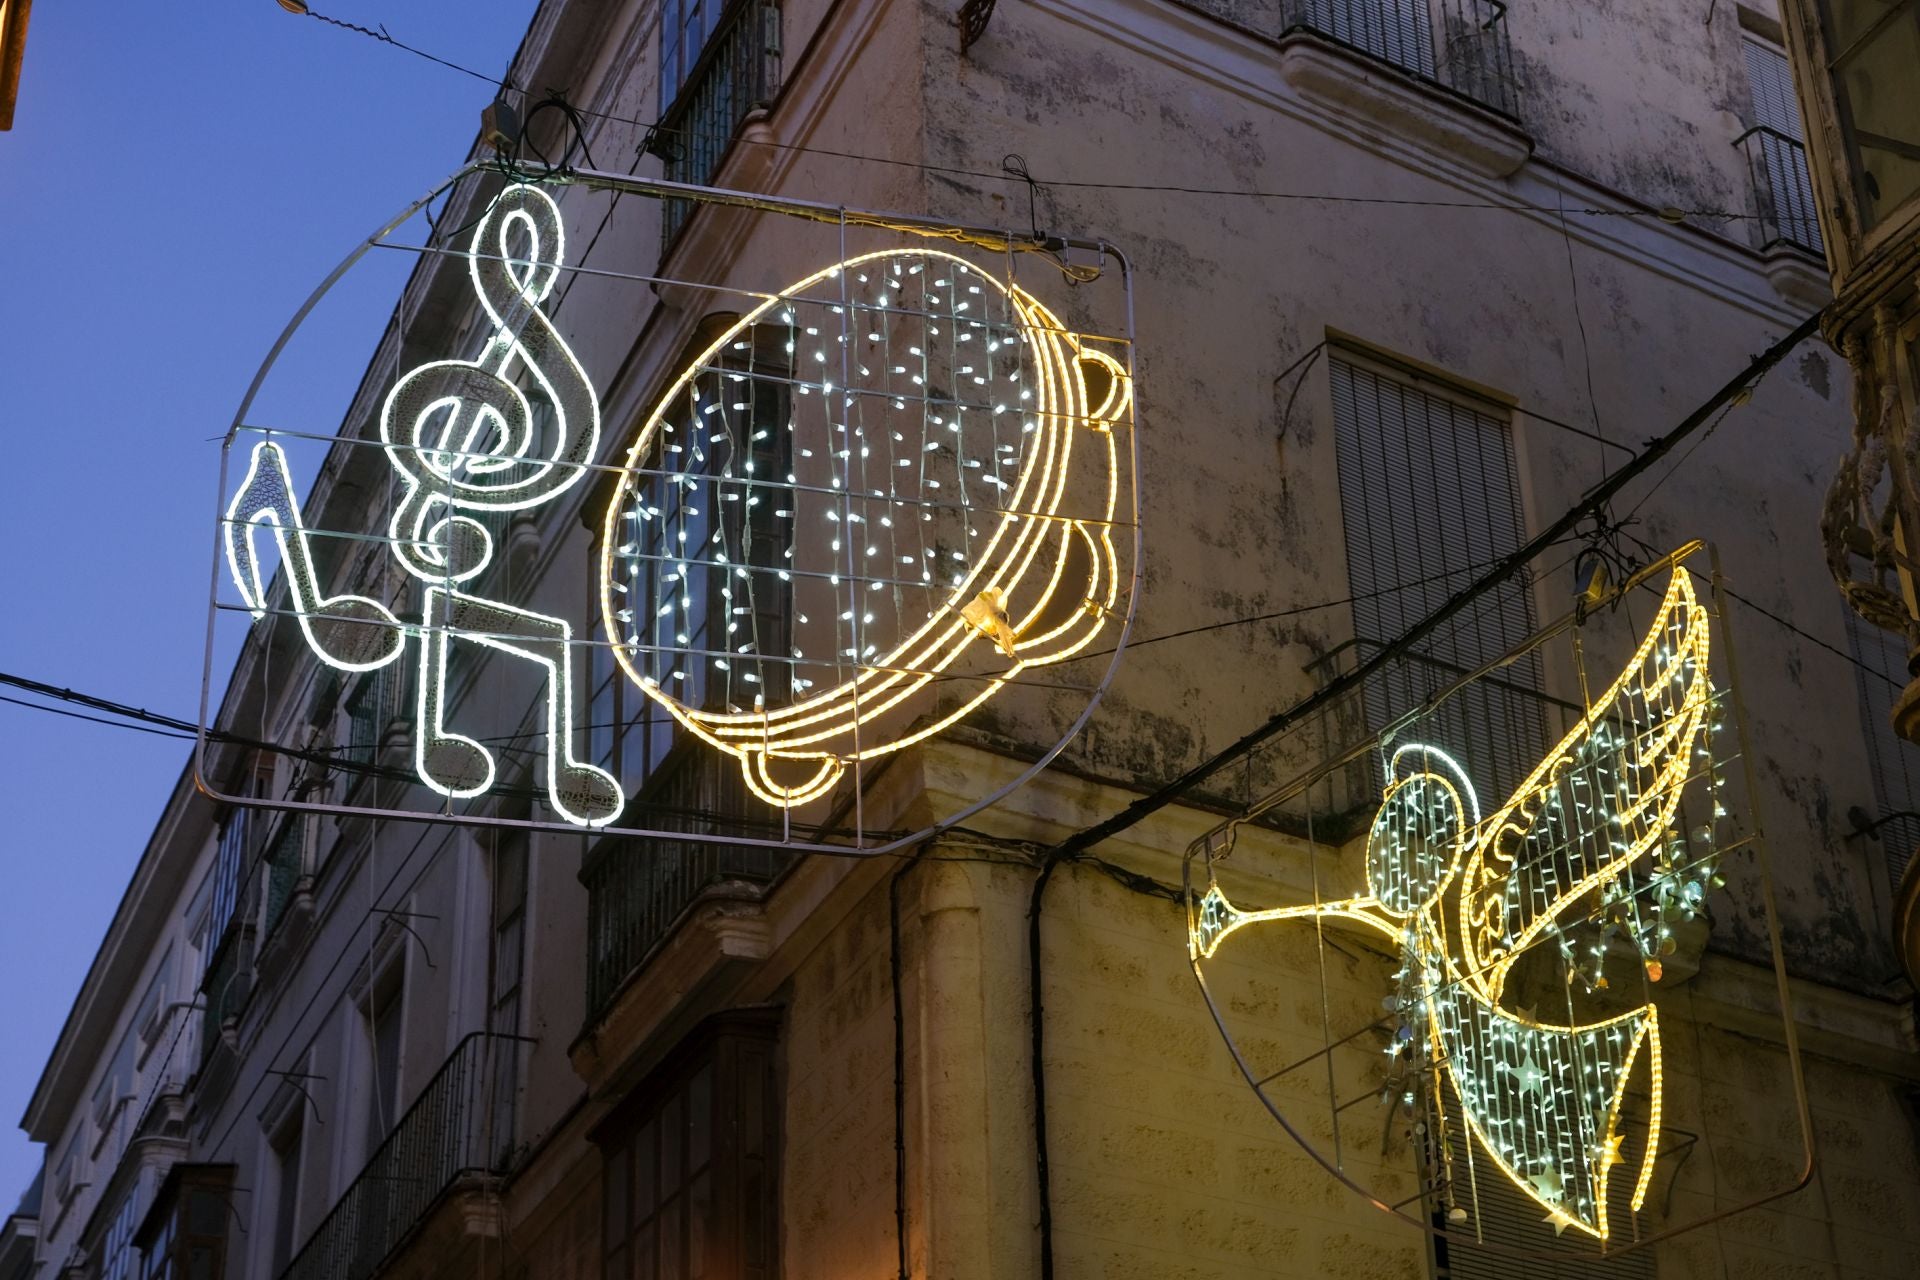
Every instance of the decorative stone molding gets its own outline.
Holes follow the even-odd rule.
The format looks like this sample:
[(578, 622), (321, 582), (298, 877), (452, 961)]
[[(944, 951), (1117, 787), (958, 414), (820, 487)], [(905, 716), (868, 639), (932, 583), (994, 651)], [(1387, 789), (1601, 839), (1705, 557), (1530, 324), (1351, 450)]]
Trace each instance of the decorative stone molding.
[(1519, 171), (1533, 153), (1533, 141), (1527, 133), (1509, 120), (1458, 95), (1423, 83), (1385, 64), (1347, 50), (1311, 32), (1293, 32), (1279, 40), (1282, 79), (1304, 97), (1336, 113), (1381, 126), (1414, 139), (1487, 177), (1505, 178)]

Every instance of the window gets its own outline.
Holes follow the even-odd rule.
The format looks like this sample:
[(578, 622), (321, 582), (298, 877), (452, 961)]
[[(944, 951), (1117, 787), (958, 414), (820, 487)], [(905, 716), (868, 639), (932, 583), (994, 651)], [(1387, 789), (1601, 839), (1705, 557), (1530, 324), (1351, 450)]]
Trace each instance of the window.
[(157, 1193), (154, 1204), (133, 1238), (140, 1253), (140, 1280), (223, 1280), (233, 1166), (181, 1163), (172, 1167)]
[[(738, 129), (750, 112), (771, 102), (779, 90), (781, 71), (781, 10), (775, 0), (665, 0), (661, 22), (661, 122), (654, 148), (664, 156), (666, 178), (700, 185), (712, 180)], [(670, 201), (666, 207), (665, 240), (670, 243), (691, 209), (687, 201)]]
[[(754, 479), (789, 477), (791, 460), (791, 384), (790, 329), (765, 322), (688, 386), (690, 404), (746, 406), (707, 418), (672, 441), (642, 494), (650, 509), (645, 519), (630, 523), (642, 572), (631, 579), (627, 622), (635, 668), (685, 704), (713, 707), (750, 704), (756, 697), (778, 706), (790, 693), (793, 668), (780, 662), (753, 662), (763, 675), (742, 671), (736, 684), (729, 658), (737, 654), (783, 655), (789, 652), (791, 586), (781, 580), (794, 529), (791, 506), (775, 499), (791, 490), (758, 486)], [(616, 775), (630, 794), (659, 770), (675, 743), (675, 720), (625, 678), (612, 658), (603, 618), (596, 624), (590, 714), (593, 761)], [(722, 314), (704, 322), (685, 355), (690, 360), (736, 319)], [(663, 613), (638, 603), (677, 597), (687, 606)], [(723, 550), (728, 564), (715, 564), (712, 553)]]
[[(1435, 383), (1345, 353), (1329, 358), (1338, 473), (1358, 658), (1396, 637), (1525, 540), (1519, 486), (1509, 426), (1484, 403)], [(1495, 797), (1508, 795), (1547, 748), (1539, 656), (1528, 654), (1495, 676), (1482, 679), (1449, 700), (1425, 730), (1466, 762), (1476, 788)], [(1531, 582), (1523, 574), (1481, 598), (1409, 658), (1368, 685), (1363, 700), (1369, 730), (1379, 730), (1459, 675), (1503, 655), (1531, 634), (1535, 626)]]
[(1783, 241), (1818, 254), (1824, 253), (1813, 191), (1807, 169), (1801, 121), (1788, 58), (1780, 47), (1749, 32), (1742, 36), (1750, 98), (1750, 129), (1738, 140), (1746, 154), (1760, 206), (1762, 249)]
[[(489, 980), (489, 1030), (506, 1037), (516, 1037), (521, 1031), (525, 957), (528, 886), (528, 836), (525, 830), (508, 829), (497, 832), (493, 851), (490, 967)], [(518, 1045), (510, 1038), (497, 1042), (490, 1082), (490, 1122), (491, 1147), (489, 1167), (506, 1168), (514, 1146), (515, 1103), (518, 1083)]]
[(367, 1088), (365, 1094), (365, 1149), (370, 1157), (387, 1137), (398, 1118), (399, 1078), (402, 1058), (404, 989), (404, 961), (396, 961), (383, 980), (372, 985), (363, 1013), (367, 1037)]
[(1901, 636), (1871, 624), (1848, 607), (1846, 613), (1849, 648), (1858, 665), (1855, 670), (1863, 734), (1868, 755), (1875, 807), (1874, 819), (1890, 819), (1876, 832), (1884, 850), (1890, 880), (1896, 887), (1920, 841), (1920, 746), (1900, 738), (1892, 729), (1891, 709), (1909, 680), (1905, 642)]
[(1920, 0), (1823, 0), (1825, 43), (1835, 107), (1845, 138), (1849, 168), (1855, 181), (1861, 231), (1869, 230), (1920, 190), (1920, 74)]
[(274, 1179), (274, 1202), (269, 1275), (278, 1276), (291, 1260), (297, 1243), (304, 1125), (303, 1102), (296, 1102), (272, 1140)]
[(133, 1237), (138, 1220), (136, 1215), (138, 1187), (136, 1183), (126, 1194), (114, 1216), (108, 1225), (100, 1247), (101, 1264), (98, 1272), (99, 1280), (132, 1280), (136, 1261)]
[(776, 1275), (776, 1115), (774, 1050), (777, 1010), (754, 1010), (717, 1015), (693, 1034), (592, 1136), (603, 1152), (603, 1280), (769, 1280)]

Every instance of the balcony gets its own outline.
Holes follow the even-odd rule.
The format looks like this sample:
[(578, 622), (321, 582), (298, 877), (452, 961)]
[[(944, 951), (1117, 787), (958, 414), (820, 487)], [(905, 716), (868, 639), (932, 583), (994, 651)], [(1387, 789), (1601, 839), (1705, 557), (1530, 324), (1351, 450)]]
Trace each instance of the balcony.
[(1519, 118), (1519, 93), (1506, 23), (1506, 5), (1499, 0), (1280, 0), (1280, 36), (1307, 31), (1369, 59), (1392, 66), (1422, 82), (1467, 99), (1512, 121)]
[[(781, 81), (781, 10), (776, 0), (732, 0), (685, 77), (680, 92), (662, 116), (651, 148), (665, 160), (664, 176), (669, 180), (699, 185), (711, 182), (742, 124), (753, 111), (768, 107), (779, 92)], [(664, 209), (663, 252), (672, 245), (692, 212), (693, 202), (669, 200)]]
[(1784, 245), (1804, 251), (1824, 261), (1825, 251), (1817, 216), (1817, 206), (1808, 171), (1804, 144), (1798, 139), (1762, 124), (1745, 131), (1735, 142), (1746, 158), (1759, 212), (1759, 247), (1763, 253)]
[[(587, 1004), (590, 1023), (597, 1022), (623, 986), (700, 903), (718, 900), (758, 902), (796, 856), (775, 848), (665, 839), (618, 839), (605, 842), (593, 852), (579, 875), (588, 892)], [(660, 829), (717, 832), (714, 815), (741, 814), (746, 806), (743, 783), (730, 758), (697, 751), (668, 761), (653, 785), (636, 802), (636, 820)]]
[(505, 1174), (513, 1157), (514, 1107), (526, 1038), (478, 1032), (465, 1036), (281, 1274), (278, 1280), (368, 1280), (381, 1271), (400, 1244), (427, 1228), (435, 1210), (467, 1180)]

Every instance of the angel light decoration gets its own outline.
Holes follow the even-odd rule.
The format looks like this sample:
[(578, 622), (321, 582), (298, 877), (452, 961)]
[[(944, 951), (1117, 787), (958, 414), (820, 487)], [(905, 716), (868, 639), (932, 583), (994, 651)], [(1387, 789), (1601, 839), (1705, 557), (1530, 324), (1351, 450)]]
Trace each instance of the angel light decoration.
[[(1659, 1143), (1662, 1084), (1659, 1014), (1651, 1000), (1622, 1012), (1590, 1017), (1554, 1022), (1523, 1006), (1515, 991), (1515, 963), (1546, 946), (1561, 960), (1567, 985), (1607, 986), (1601, 964), (1610, 934), (1624, 930), (1651, 981), (1658, 981), (1674, 921), (1699, 912), (1704, 888), (1715, 880), (1712, 856), (1694, 851), (1680, 827), (1682, 799), (1697, 782), (1718, 814), (1720, 781), (1706, 743), (1714, 705), (1708, 666), (1708, 619), (1684, 570), (1674, 569), (1659, 615), (1618, 679), (1491, 815), (1485, 815), (1462, 765), (1435, 746), (1406, 743), (1392, 752), (1387, 787), (1366, 839), (1366, 892), (1339, 901), (1259, 911), (1235, 908), (1211, 879), (1190, 910), (1189, 949), (1196, 962), (1213, 956), (1234, 933), (1256, 923), (1317, 918), (1372, 930), (1398, 947), (1402, 1026), (1388, 1050), (1449, 1088), (1471, 1143), (1542, 1209), (1557, 1234), (1571, 1227), (1605, 1243), (1610, 1235), (1608, 1181), (1623, 1158), (1622, 1101), (1642, 1060), (1652, 1089), (1645, 1139), (1629, 1202), (1636, 1213), (1646, 1199)], [(1590, 946), (1576, 945), (1570, 917), (1595, 911), (1610, 922)]]
[[(610, 774), (574, 756), (573, 635), (567, 621), (471, 593), (462, 586), (485, 571), (495, 554), (492, 536), (475, 514), (526, 510), (551, 501), (580, 481), (599, 444), (599, 404), (591, 382), (541, 308), (564, 263), (563, 228), (555, 201), (535, 186), (515, 183), (490, 202), (476, 227), (467, 261), (470, 281), (493, 333), (480, 359), (429, 361), (401, 377), (383, 402), (379, 430), (401, 492), (385, 532), (390, 551), (407, 574), (423, 584), (418, 620), (405, 622), (384, 603), (357, 594), (324, 597), (283, 449), (269, 438), (254, 446), (248, 471), (227, 511), (222, 533), (231, 577), (256, 619), (269, 611), (256, 537), (269, 526), (277, 542), (292, 607), (309, 648), (324, 662), (343, 671), (367, 672), (400, 660), (409, 637), (419, 638), (414, 743), (416, 773), (429, 787), (451, 798), (475, 797), (492, 787), (497, 765), (484, 744), (448, 729), (444, 722), (449, 648), (456, 639), (510, 654), (544, 670), (547, 800), (567, 822), (596, 828), (612, 821), (625, 804), (620, 786)], [(509, 375), (523, 373), (550, 418), (545, 431), (537, 430), (534, 401)]]

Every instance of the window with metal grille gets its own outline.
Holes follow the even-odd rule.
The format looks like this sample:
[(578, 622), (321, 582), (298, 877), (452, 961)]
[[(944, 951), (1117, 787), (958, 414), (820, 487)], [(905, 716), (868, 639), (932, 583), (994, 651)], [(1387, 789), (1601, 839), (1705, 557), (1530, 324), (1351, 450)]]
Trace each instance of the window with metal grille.
[(1889, 819), (1878, 831), (1891, 882), (1896, 885), (1920, 842), (1920, 746), (1900, 738), (1892, 729), (1891, 710), (1909, 678), (1904, 638), (1871, 624), (1850, 609), (1846, 612), (1849, 648), (1858, 665), (1855, 669), (1862, 726), (1869, 762), (1877, 818)]
[[(719, 708), (755, 697), (778, 706), (790, 695), (793, 666), (752, 657), (788, 654), (792, 587), (782, 582), (795, 521), (788, 491), (780, 483), (792, 468), (790, 330), (774, 325), (758, 325), (752, 336), (692, 384), (691, 395), (716, 404), (722, 392), (751, 410), (730, 429), (745, 433), (741, 440), (719, 432), (693, 432), (682, 446), (692, 452), (653, 465), (676, 471), (697, 498), (673, 522), (653, 514), (624, 528), (641, 573), (632, 581), (628, 600), (686, 599), (686, 609), (624, 619), (637, 639), (631, 652), (637, 669), (684, 703)], [(592, 760), (616, 776), (630, 794), (660, 770), (677, 740), (677, 721), (626, 678), (613, 659), (605, 618), (598, 618), (593, 635), (589, 717)], [(683, 366), (737, 317), (709, 316), (688, 348)], [(687, 553), (711, 541), (727, 549), (736, 566), (734, 573)], [(740, 683), (727, 679), (730, 659), (742, 667)], [(767, 478), (775, 487), (755, 484), (755, 477)]]
[(1804, 146), (1801, 118), (1787, 57), (1780, 47), (1748, 33), (1742, 39), (1749, 88), (1751, 126), (1737, 141), (1746, 154), (1761, 209), (1762, 248), (1783, 241), (1819, 254), (1824, 252)]
[[(1415, 377), (1343, 352), (1328, 360), (1355, 645), (1362, 653), (1396, 638), (1524, 541), (1524, 523), (1510, 428), (1491, 406), (1434, 384), (1415, 386)], [(1465, 763), (1477, 789), (1494, 802), (1510, 793), (1548, 747), (1539, 657), (1532, 653), (1455, 694), (1418, 730), (1430, 744), (1445, 748)], [(1482, 596), (1413, 654), (1367, 685), (1363, 698), (1367, 727), (1376, 733), (1459, 676), (1504, 655), (1536, 628), (1530, 578), (1522, 573)]]
[[(651, 147), (665, 159), (666, 178), (699, 185), (711, 180), (748, 113), (773, 101), (781, 83), (781, 10), (776, 0), (666, 0), (661, 21), (661, 119)], [(664, 211), (664, 243), (671, 243), (693, 207), (686, 201), (668, 201)]]

